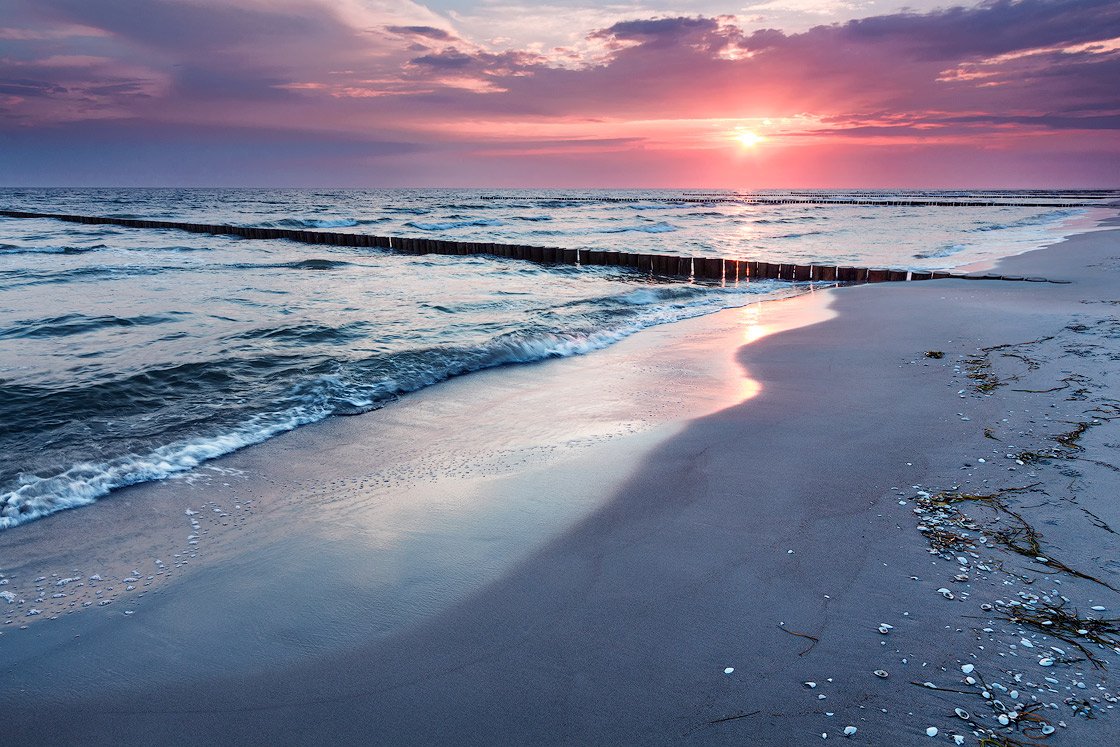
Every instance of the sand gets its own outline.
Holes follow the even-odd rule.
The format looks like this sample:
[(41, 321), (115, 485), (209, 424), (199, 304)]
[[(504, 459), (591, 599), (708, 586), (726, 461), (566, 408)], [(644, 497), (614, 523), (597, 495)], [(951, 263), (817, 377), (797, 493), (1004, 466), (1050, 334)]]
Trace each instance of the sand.
[[(0, 534), (0, 568), (19, 599), (0, 635), (0, 695), (5, 703), (4, 734), (13, 743), (690, 743), (807, 744), (857, 728), (851, 739), (870, 744), (976, 743), (981, 729), (1022, 740), (1052, 724), (1052, 744), (1112, 744), (1118, 739), (1116, 652), (1081, 638), (1084, 650), (1020, 621), (1007, 603), (1059, 604), (1085, 618), (1120, 617), (1120, 516), (1117, 444), (1120, 230), (1090, 233), (1001, 263), (1000, 272), (1071, 281), (1067, 284), (947, 281), (833, 289), (650, 330), (595, 355), (472, 375), (411, 396), (377, 412), (310, 427), (225, 458), (193, 478), (125, 490), (101, 503)], [(917, 525), (937, 520), (974, 544), (934, 553)], [(938, 509), (925, 498), (947, 490), (979, 495), (1029, 486), (1027, 490)], [(1002, 538), (1022, 550), (1035, 537), (1045, 560), (992, 546)], [(1003, 728), (994, 698), (1016, 716)]]

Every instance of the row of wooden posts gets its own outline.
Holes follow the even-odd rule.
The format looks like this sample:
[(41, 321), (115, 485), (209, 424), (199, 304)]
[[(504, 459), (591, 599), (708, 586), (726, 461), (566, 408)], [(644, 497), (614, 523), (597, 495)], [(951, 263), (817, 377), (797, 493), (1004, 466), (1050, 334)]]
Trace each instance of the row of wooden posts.
[[(676, 197), (668, 198), (646, 197), (605, 197), (555, 197), (537, 198), (551, 202), (582, 202), (631, 203), (653, 202), (658, 203), (703, 204), (785, 205), (793, 204), (818, 205), (899, 206), (924, 207), (1028, 207), (1071, 208), (1100, 207), (1097, 203), (1052, 202), (985, 201), (975, 200), (886, 199), (772, 197)], [(482, 200), (508, 200), (509, 196), (482, 196)]]
[(402, 254), (485, 255), (522, 260), (543, 264), (557, 264), (624, 267), (655, 276), (731, 282), (765, 279), (792, 281), (818, 281), (851, 283), (930, 280), (944, 278), (1046, 281), (1042, 278), (1028, 278), (990, 274), (959, 274), (947, 272), (809, 264), (782, 263), (703, 257), (690, 257), (656, 253), (637, 253), (600, 249), (580, 249), (404, 237), (390, 237), (356, 233), (206, 224), (109, 217), (70, 215), (0, 210), (0, 215), (13, 218), (45, 218), (85, 224), (110, 225), (149, 229), (171, 229), (203, 234), (240, 236), (247, 239), (288, 240), (305, 243), (365, 248), (387, 249)]

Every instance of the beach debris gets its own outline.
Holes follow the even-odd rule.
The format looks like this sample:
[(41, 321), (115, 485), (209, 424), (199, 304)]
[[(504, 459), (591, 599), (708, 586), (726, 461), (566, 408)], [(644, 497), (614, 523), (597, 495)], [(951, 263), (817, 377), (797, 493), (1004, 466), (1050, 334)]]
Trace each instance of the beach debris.
[(12, 592), (6, 591), (2, 591), (0, 594), (0, 599), (2, 599), (9, 604), (16, 603), (16, 596)]
[(889, 677), (889, 673), (885, 670), (881, 669), (877, 669), (872, 673), (877, 677), (885, 679)]
[(845, 736), (850, 737), (856, 734), (858, 730), (856, 726), (849, 725), (844, 728), (843, 733)]
[(778, 626), (780, 630), (794, 636), (807, 639), (807, 640), (811, 641), (810, 645), (798, 653), (798, 656), (803, 656), (811, 651), (815, 645), (819, 642), (819, 638), (809, 634), (796, 631), (786, 628), (783, 623), (779, 623)]
[(936, 737), (940, 730), (936, 727), (931, 726), (926, 729), (927, 736), (932, 737)]
[(965, 741), (965, 737), (961, 735), (953, 735), (953, 740), (956, 745), (963, 745)]
[(944, 352), (937, 350), (930, 350), (925, 352), (925, 357), (933, 359), (942, 359), (944, 356)]

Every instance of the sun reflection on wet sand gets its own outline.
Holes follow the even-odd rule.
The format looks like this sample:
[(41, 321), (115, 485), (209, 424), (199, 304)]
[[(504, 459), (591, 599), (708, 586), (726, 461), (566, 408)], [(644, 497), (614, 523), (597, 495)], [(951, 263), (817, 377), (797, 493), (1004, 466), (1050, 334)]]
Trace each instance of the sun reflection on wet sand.
[[(780, 301), (760, 301), (736, 310), (742, 345), (749, 345), (774, 334), (827, 321), (835, 317), (836, 313), (831, 307), (831, 295), (812, 289), (806, 295)], [(737, 393), (740, 402), (745, 402), (761, 394), (763, 388), (762, 383), (750, 375), (749, 368), (743, 366)], [(737, 349), (733, 354), (738, 358), (741, 351)]]

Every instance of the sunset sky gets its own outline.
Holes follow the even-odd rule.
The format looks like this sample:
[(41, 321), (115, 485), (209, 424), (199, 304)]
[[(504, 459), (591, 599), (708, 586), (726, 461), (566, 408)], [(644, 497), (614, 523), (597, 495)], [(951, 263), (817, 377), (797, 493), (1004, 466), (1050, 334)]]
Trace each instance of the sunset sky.
[(933, 0), (634, 0), (602, 3), (572, 0), (0, 0), (0, 185), (767, 187), (889, 187), (1120, 186), (1120, 3), (1115, 0), (1001, 0), (955, 6)]

